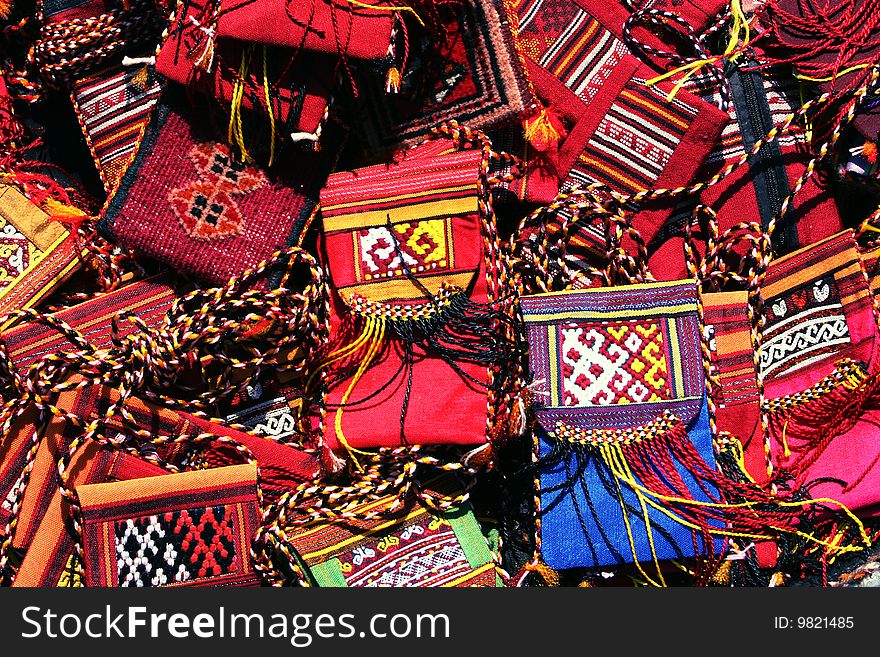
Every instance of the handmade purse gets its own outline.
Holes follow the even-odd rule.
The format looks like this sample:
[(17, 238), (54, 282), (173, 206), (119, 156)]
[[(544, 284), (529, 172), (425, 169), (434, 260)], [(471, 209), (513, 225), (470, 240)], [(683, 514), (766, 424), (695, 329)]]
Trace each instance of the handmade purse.
[(79, 485), (76, 489), (83, 518), (84, 582), (86, 586), (246, 586), (259, 584), (259, 578), (252, 565), (250, 544), (259, 520), (259, 503), (256, 464), (246, 464), (122, 481)]
[[(321, 523), (314, 522), (288, 533), (289, 545), (295, 552), (307, 583), (318, 587), (494, 587), (503, 585), (484, 536), (469, 505), (464, 504), (450, 510), (438, 511), (422, 502), (411, 500), (403, 505), (393, 496), (383, 496), (372, 502), (353, 507), (347, 511), (349, 517)], [(445, 493), (451, 484), (447, 481), (435, 481), (428, 485), (428, 493), (434, 488)]]
[(328, 169), (326, 153), (299, 153), (295, 163), (277, 163), (278, 174), (270, 174), (254, 166), (237, 160), (230, 147), (218, 140), (200, 121), (189, 122), (190, 113), (179, 104), (183, 99), (164, 98), (157, 110), (139, 151), (116, 192), (103, 211), (98, 227), (109, 239), (125, 245), (140, 255), (153, 258), (171, 267), (212, 283), (222, 283), (252, 267), (282, 248), (296, 243), (303, 227), (315, 209), (318, 190)]
[[(721, 543), (711, 536), (719, 521), (688, 514), (680, 501), (692, 501), (691, 512), (717, 498), (717, 490), (703, 481), (715, 467), (702, 359), (695, 283), (680, 281), (531, 295), (520, 299), (529, 339), (535, 431), (538, 530), (537, 541), (541, 558), (553, 569), (607, 566), (624, 563), (681, 558), (718, 551)], [(673, 513), (664, 513), (659, 500), (670, 502)]]
[(760, 291), (766, 308), (759, 362), (765, 382), (765, 406), (770, 422), (770, 456), (773, 468), (791, 473), (798, 485), (807, 486), (813, 498), (831, 498), (862, 517), (875, 516), (878, 510), (877, 482), (880, 453), (872, 407), (877, 378), (877, 327), (876, 310), (866, 274), (851, 231), (846, 231), (771, 262)]
[(331, 341), (324, 375), (328, 416), (323, 427), (326, 444), (337, 451), (409, 444), (484, 444), (489, 438), (506, 435), (510, 400), (502, 401), (500, 391), (511, 386), (517, 361), (510, 296), (502, 296), (509, 267), (497, 239), (494, 214), (488, 194), (487, 170), (496, 156), (487, 147), (406, 159), (399, 163), (333, 174), (321, 195), (322, 237), (321, 252), (333, 282)]

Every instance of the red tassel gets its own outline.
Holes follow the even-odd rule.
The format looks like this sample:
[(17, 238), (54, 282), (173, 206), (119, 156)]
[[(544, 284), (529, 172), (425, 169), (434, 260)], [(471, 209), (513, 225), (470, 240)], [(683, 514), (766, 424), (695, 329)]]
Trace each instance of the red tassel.
[(820, 456), (834, 438), (849, 431), (863, 414), (863, 409), (870, 403), (877, 400), (880, 389), (880, 376), (874, 374), (852, 381), (847, 385), (842, 381), (835, 387), (808, 401), (793, 404), (788, 410), (783, 410), (770, 417), (770, 430), (783, 448), (785, 457), (793, 457), (786, 467), (798, 477), (804, 473)]
[(13, 6), (12, 0), (0, 0), (0, 19), (7, 19), (11, 13)]
[(525, 138), (534, 149), (540, 152), (545, 152), (557, 149), (560, 141), (567, 135), (567, 131), (556, 111), (552, 108), (542, 107), (538, 112), (525, 120), (524, 125)]

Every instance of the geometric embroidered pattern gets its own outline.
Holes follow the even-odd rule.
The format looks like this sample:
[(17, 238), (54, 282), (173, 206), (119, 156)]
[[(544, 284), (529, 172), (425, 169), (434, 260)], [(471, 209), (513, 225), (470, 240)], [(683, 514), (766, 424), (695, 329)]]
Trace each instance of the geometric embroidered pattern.
[(140, 587), (158, 586), (235, 573), (238, 568), (236, 556), (234, 530), (236, 519), (233, 505), (221, 505), (212, 507), (175, 511), (132, 519), (115, 521), (115, 542), (117, 561), (117, 574), (119, 586), (127, 587), (131, 586)]
[(195, 145), (189, 154), (200, 174), (200, 179), (170, 192), (169, 199), (175, 214), (188, 234), (197, 239), (210, 240), (233, 236), (241, 232), (243, 220), (240, 210), (233, 196), (248, 193), (258, 189), (267, 181), (260, 171), (235, 160), (227, 147), (219, 143)]
[(838, 351), (839, 345), (851, 343), (851, 339), (847, 322), (833, 277), (827, 277), (809, 283), (770, 300), (766, 305), (767, 326), (760, 354), (761, 371), (765, 376), (771, 373), (779, 375), (794, 371), (826, 357), (831, 352)]
[(12, 283), (28, 266), (32, 256), (31, 251), (37, 251), (37, 247), (11, 224), (0, 218), (0, 291)]
[(359, 230), (356, 235), (358, 249), (361, 281), (405, 275), (408, 272), (414, 274), (451, 267), (450, 249), (448, 247), (448, 220), (440, 218), (399, 223), (391, 225), (391, 231), (386, 225)]
[(562, 406), (585, 406), (651, 402), (671, 399), (663, 333), (659, 323), (631, 321), (580, 325), (572, 322), (561, 325), (562, 387)]
[(430, 518), (414, 524), (367, 544), (361, 544), (351, 552), (340, 557), (342, 572), (349, 587), (435, 587), (468, 575), (472, 569), (455, 533), (446, 522), (438, 518)]

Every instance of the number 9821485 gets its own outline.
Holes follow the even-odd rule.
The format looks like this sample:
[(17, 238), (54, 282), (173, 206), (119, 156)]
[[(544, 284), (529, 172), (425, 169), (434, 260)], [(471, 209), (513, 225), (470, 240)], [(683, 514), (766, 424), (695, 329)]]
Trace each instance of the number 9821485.
[(832, 616), (828, 617), (822, 616), (805, 616), (796, 618), (795, 625), (798, 629), (852, 629), (854, 626), (854, 618), (851, 616)]

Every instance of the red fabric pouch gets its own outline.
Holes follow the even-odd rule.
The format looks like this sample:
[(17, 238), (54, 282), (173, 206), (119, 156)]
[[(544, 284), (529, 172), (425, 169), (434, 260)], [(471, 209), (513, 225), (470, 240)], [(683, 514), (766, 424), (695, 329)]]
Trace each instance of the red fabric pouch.
[[(311, 2), (287, 2), (283, 0), (224, 0), (216, 17), (217, 35), (248, 42), (308, 51), (345, 58), (376, 61), (386, 57), (393, 38), (394, 12), (357, 6), (342, 0), (315, 0)], [(382, 3), (370, 3), (382, 7)]]
[[(236, 84), (240, 82), (241, 108), (248, 110), (270, 111), (283, 128), (277, 130), (283, 134), (304, 133), (319, 136), (326, 117), (336, 78), (336, 64), (330, 57), (309, 53), (298, 53), (294, 50), (264, 47), (254, 48), (246, 42), (230, 38), (212, 39), (199, 27), (207, 5), (189, 2), (179, 6), (172, 26), (156, 57), (156, 70), (164, 77), (210, 95), (228, 106), (233, 100)], [(211, 39), (211, 66), (199, 65), (200, 57)]]
[(326, 444), (332, 449), (395, 446), (403, 444), (485, 444), (487, 435), (487, 403), (491, 387), (500, 385), (501, 376), (491, 380), (488, 366), (497, 360), (479, 346), (504, 347), (504, 335), (484, 322), (492, 315), (502, 320), (509, 308), (496, 302), (503, 265), (491, 250), (495, 219), (481, 197), (482, 152), (474, 148), (432, 157), (406, 158), (398, 165), (383, 165), (331, 175), (321, 197), (323, 228), (321, 251), (334, 285), (330, 351), (326, 376), (328, 415), (324, 423)]
[(220, 284), (254, 266), (280, 249), (295, 242), (315, 207), (318, 190), (329, 167), (327, 153), (298, 153), (296, 163), (277, 163), (281, 173), (272, 176), (253, 166), (236, 161), (229, 147), (204, 131), (203, 121), (190, 121), (191, 114), (164, 102), (159, 108), (137, 155), (115, 195), (104, 209), (98, 228), (109, 238), (130, 247), (135, 252), (212, 283)]
[(790, 471), (799, 485), (807, 485), (813, 497), (832, 498), (860, 516), (874, 516), (879, 509), (878, 486), (880, 451), (874, 403), (878, 367), (877, 320), (868, 281), (851, 232), (846, 231), (772, 262), (760, 291), (765, 302), (766, 321), (760, 355), (765, 385), (765, 400), (771, 423), (770, 457), (775, 468)]

